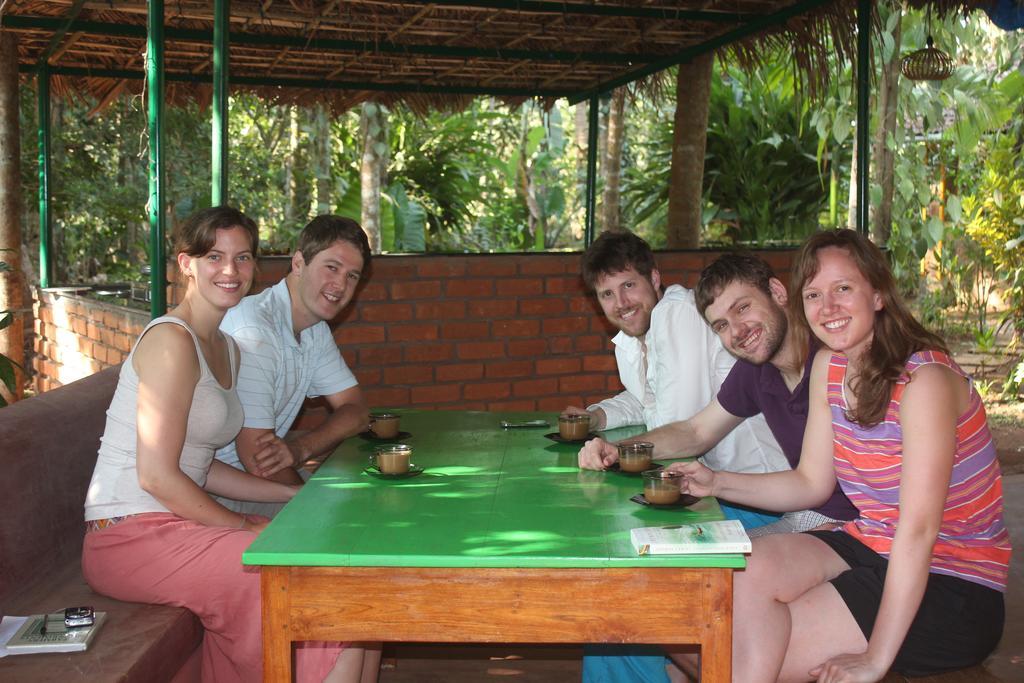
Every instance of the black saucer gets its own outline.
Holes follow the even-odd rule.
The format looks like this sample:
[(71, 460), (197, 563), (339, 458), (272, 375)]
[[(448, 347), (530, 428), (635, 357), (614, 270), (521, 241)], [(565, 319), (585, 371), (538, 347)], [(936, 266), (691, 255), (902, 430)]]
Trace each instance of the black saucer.
[(581, 444), (590, 439), (597, 438), (598, 435), (590, 431), (587, 435), (580, 439), (566, 439), (560, 436), (559, 432), (553, 432), (543, 435), (547, 438), (558, 443), (573, 444)]
[(701, 499), (684, 493), (676, 503), (664, 505), (658, 504), (653, 504), (647, 501), (643, 494), (639, 493), (632, 496), (629, 501), (645, 506), (658, 509), (684, 509), (699, 501)]
[[(617, 461), (604, 470), (606, 471), (624, 475), (637, 477), (642, 475), (642, 471), (638, 472), (628, 472), (622, 470), (618, 461)], [(653, 462), (649, 465), (648, 470), (664, 469), (664, 464)]]
[(412, 436), (411, 433), (404, 431), (400, 431), (393, 437), (385, 438), (377, 436), (374, 432), (368, 430), (360, 433), (359, 436), (365, 439), (373, 441), (389, 442), (399, 440), (404, 440)]
[(385, 473), (381, 472), (377, 467), (373, 466), (368, 467), (363, 470), (368, 475), (383, 479), (404, 479), (418, 476), (424, 472), (424, 468), (411, 464), (409, 472), (395, 474)]

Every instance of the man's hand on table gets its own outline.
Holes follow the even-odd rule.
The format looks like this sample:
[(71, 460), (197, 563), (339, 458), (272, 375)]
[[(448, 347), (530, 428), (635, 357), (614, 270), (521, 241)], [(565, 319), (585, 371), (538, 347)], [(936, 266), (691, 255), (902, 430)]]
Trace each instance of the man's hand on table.
[(578, 455), (578, 465), (580, 469), (603, 470), (617, 462), (619, 458), (617, 445), (608, 442), (601, 438), (596, 438), (585, 442)]
[(279, 437), (271, 431), (259, 436), (256, 441), (258, 449), (253, 458), (258, 469), (257, 474), (263, 477), (268, 477), (284, 469), (298, 466), (303, 460), (301, 453), (297, 453), (291, 443)]
[(667, 466), (666, 471), (675, 472), (681, 472), (685, 475), (680, 486), (681, 492), (698, 497), (714, 496), (715, 472), (697, 460), (687, 462), (677, 462)]

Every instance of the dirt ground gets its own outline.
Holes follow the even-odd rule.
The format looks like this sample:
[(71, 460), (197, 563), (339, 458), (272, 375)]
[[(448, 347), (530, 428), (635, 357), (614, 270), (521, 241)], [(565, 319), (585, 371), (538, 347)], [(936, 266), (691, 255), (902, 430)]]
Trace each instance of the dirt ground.
[(1024, 472), (1024, 402), (1015, 403), (993, 403), (986, 406), (989, 419), (989, 423), (997, 449), (997, 454), (1003, 474), (1011, 474)]

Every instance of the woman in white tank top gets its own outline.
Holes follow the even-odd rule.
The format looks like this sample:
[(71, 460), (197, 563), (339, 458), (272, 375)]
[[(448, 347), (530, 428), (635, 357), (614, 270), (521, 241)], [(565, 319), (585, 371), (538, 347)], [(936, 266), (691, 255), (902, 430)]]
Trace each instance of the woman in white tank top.
[[(177, 308), (149, 324), (122, 368), (86, 501), (87, 532), (83, 550), (83, 575), (95, 591), (122, 600), (184, 606), (198, 615), (206, 627), (202, 663), (203, 681), (250, 681), (262, 678), (259, 577), (241, 565), (241, 553), (270, 521), (265, 518), (241, 515), (218, 504), (210, 494), (245, 500), (287, 502), (299, 488), (261, 478), (216, 461), (213, 451), (233, 440), (242, 426), (242, 410), (235, 387), (239, 351), (233, 340), (218, 329), (224, 314), (248, 292), (253, 281), (258, 235), (255, 223), (233, 208), (217, 207), (199, 212), (185, 223), (176, 241), (177, 264), (187, 281), (186, 293)], [(296, 670), (300, 680), (360, 681), (363, 651), (335, 644), (301, 648)]]

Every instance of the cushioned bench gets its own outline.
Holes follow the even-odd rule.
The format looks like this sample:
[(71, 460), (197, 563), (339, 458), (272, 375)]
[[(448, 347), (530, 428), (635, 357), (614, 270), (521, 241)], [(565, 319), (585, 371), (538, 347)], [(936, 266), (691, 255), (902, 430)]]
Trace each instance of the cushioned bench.
[(81, 575), (80, 556), (84, 532), (83, 505), (105, 421), (105, 414), (117, 382), (117, 366), (68, 385), (0, 409), (0, 500), (4, 503), (0, 521), (0, 615), (25, 615), (58, 610), (68, 606), (91, 605), (109, 616), (88, 652), (13, 656), (0, 659), (0, 681), (32, 681), (148, 683), (198, 680), (198, 649), (203, 630), (197, 618), (185, 609), (122, 602), (99, 596), (89, 589)]

